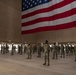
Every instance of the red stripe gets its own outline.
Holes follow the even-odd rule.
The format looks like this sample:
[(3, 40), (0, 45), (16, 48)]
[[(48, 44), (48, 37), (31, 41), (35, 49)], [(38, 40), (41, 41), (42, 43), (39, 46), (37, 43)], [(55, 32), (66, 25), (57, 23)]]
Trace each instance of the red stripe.
[(73, 22), (60, 25), (52, 26), (42, 27), (30, 30), (24, 31), (22, 31), (22, 34), (27, 34), (32, 33), (45, 31), (47, 31), (51, 30), (49, 31), (53, 30), (57, 30), (69, 28), (74, 27), (76, 27), (76, 21)]
[(66, 0), (68, 1), (65, 0), (61, 2), (54, 5), (50, 7), (38, 10), (35, 11), (30, 13), (28, 11), (28, 14), (22, 16), (22, 19), (35, 15), (41, 13), (49, 12), (53, 10), (64, 6), (72, 2), (74, 2), (74, 0)]
[(52, 16), (40, 18), (33, 20), (28, 22), (22, 23), (22, 27), (35, 24), (40, 22), (51, 21), (62, 18), (70, 16), (76, 14), (76, 8), (73, 9), (65, 12), (63, 12), (63, 13)]

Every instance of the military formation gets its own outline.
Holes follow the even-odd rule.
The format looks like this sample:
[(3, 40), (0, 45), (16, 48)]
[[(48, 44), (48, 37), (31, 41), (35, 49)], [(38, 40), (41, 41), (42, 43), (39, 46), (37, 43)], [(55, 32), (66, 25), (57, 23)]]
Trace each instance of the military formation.
[[(37, 57), (40, 58), (43, 56), (44, 56), (44, 61), (43, 65), (45, 65), (49, 66), (50, 64), (50, 60), (51, 58), (55, 60), (55, 59), (64, 58), (68, 56), (74, 56), (75, 61), (74, 59), (75, 62), (76, 60), (76, 44), (74, 43), (59, 43), (57, 42), (53, 43), (49, 43), (48, 40), (44, 40), (46, 41), (43, 43), (42, 42), (37, 44), (29, 44), (31, 43), (27, 44), (27, 43), (22, 44), (18, 44), (18, 51), (16, 51), (16, 47), (14, 43), (10, 43), (10, 46), (7, 44), (9, 43), (2, 43), (0, 46), (0, 50), (1, 54), (4, 54), (2, 55), (9, 53), (12, 55), (14, 55), (16, 53), (21, 54), (19, 55), (26, 54), (27, 54), (27, 59), (31, 59), (34, 57), (31, 57), (35, 54), (37, 54)], [(10, 47), (11, 46), (11, 49)]]

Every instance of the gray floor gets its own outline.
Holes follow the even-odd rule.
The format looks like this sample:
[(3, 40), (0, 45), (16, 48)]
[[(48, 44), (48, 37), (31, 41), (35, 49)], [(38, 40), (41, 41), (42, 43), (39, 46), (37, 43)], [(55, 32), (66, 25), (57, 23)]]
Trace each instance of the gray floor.
[(12, 56), (10, 54), (6, 54), (4, 55), (0, 54), (0, 75), (76, 75), (76, 62), (74, 62), (74, 56), (72, 56), (64, 58), (60, 58), (57, 60), (50, 59), (50, 66), (49, 67), (47, 66), (42, 65), (44, 61), (43, 57), (41, 58), (37, 58), (37, 56), (35, 55), (33, 55), (33, 59), (30, 60), (26, 59), (27, 57), (25, 54), (21, 55), (14, 54), (16, 55)]

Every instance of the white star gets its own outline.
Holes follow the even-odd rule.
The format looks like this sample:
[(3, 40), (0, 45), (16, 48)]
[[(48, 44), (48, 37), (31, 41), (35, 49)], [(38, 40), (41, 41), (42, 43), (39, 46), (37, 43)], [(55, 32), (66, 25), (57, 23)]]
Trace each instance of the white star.
[(38, 1), (40, 0), (36, 0)]
[(31, 8), (33, 6), (31, 3)]
[(35, 6), (37, 4), (35, 1)]
[(25, 6), (27, 6), (26, 3)]
[(29, 3), (28, 0), (27, 3)]
[(28, 4), (30, 5), (30, 1)]
[(25, 9), (24, 7), (23, 10)]
[(40, 0), (39, 2), (41, 3), (43, 1)]
[(22, 4), (25, 5), (25, 3)]
[(35, 1), (32, 2), (35, 3)]
[(28, 6), (27, 7), (28, 9)]
[(26, 0), (25, 1), (26, 3)]

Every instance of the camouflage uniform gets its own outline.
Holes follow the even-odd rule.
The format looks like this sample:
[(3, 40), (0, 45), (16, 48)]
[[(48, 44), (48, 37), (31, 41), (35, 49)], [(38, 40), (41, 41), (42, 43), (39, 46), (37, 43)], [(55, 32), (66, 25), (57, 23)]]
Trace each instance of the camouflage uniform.
[(62, 43), (61, 46), (61, 57), (65, 57), (64, 45)]
[(15, 49), (14, 43), (13, 45), (12, 43), (12, 48), (11, 55), (14, 55)]
[(69, 45), (67, 43), (66, 48), (66, 56), (70, 55), (69, 54)]
[(27, 52), (28, 56), (27, 59), (31, 59), (32, 57), (32, 46), (29, 44), (27, 48)]
[(18, 55), (20, 52), (20, 45), (18, 45)]
[(6, 44), (6, 53), (10, 52), (9, 51), (9, 48), (7, 42)]
[(41, 57), (41, 53), (42, 47), (41, 49), (41, 44), (39, 43), (37, 47), (38, 55), (38, 57)]
[(76, 60), (76, 44), (74, 48), (75, 48), (75, 62)]
[(45, 61), (43, 65), (46, 65), (47, 62), (48, 67), (50, 62), (49, 59), (49, 53), (50, 49), (49, 51), (50, 47), (47, 41), (46, 41), (44, 45), (44, 49), (45, 57)]
[(4, 43), (1, 48), (2, 52), (1, 50), (2, 54), (5, 54), (5, 48)]
[(57, 47), (56, 43), (54, 43), (53, 50), (53, 58), (51, 59), (57, 59), (58, 57), (58, 45)]
[(24, 53), (26, 53), (27, 48), (27, 44), (25, 44), (24, 47)]

